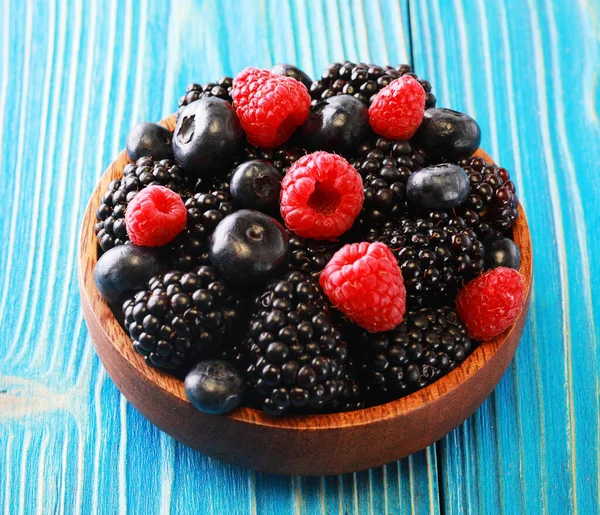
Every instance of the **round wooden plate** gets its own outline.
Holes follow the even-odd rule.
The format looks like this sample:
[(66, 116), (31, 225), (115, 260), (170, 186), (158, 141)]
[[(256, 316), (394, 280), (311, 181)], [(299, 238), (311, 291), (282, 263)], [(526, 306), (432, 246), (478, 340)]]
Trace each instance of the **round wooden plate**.
[[(86, 210), (81, 229), (79, 255), (79, 284), (84, 314), (92, 341), (101, 360), (110, 376), (130, 403), (155, 425), (179, 441), (203, 453), (230, 463), (264, 472), (294, 475), (324, 475), (345, 473), (379, 466), (411, 454), (437, 441), (468, 418), (492, 391), (506, 370), (514, 354), (522, 333), (528, 310), (532, 277), (532, 249), (526, 217), (520, 205), (518, 221), (514, 227), (514, 239), (521, 251), (521, 272), (525, 280), (525, 303), (517, 321), (500, 336), (479, 346), (460, 366), (428, 387), (401, 399), (383, 405), (347, 413), (297, 416), (274, 418), (254, 409), (239, 408), (227, 416), (213, 416), (198, 411), (187, 401), (182, 382), (145, 365), (143, 358), (134, 352), (130, 340), (95, 287), (93, 273), (98, 256), (98, 248), (94, 232), (95, 214), (102, 195), (110, 181), (120, 177), (128, 158), (124, 150), (105, 172), (93, 193)], [(174, 116), (160, 123), (172, 130), (175, 124)], [(490, 157), (481, 150), (477, 153), (490, 161)]]

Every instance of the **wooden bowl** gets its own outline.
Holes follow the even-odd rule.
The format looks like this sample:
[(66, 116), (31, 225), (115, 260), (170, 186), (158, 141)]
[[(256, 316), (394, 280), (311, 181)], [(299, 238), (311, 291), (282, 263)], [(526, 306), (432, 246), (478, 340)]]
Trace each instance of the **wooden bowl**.
[[(108, 168), (93, 192), (82, 223), (79, 253), (79, 284), (84, 315), (95, 348), (108, 373), (122, 393), (148, 420), (179, 441), (205, 454), (233, 464), (265, 472), (292, 475), (324, 475), (345, 473), (380, 466), (411, 454), (437, 441), (468, 418), (493, 390), (510, 363), (521, 336), (527, 315), (532, 277), (532, 249), (526, 217), (519, 205), (519, 219), (514, 228), (514, 239), (521, 252), (521, 272), (525, 280), (525, 304), (516, 323), (498, 337), (481, 345), (457, 368), (431, 385), (406, 397), (383, 405), (347, 413), (297, 416), (274, 418), (254, 409), (239, 408), (227, 416), (213, 416), (198, 411), (187, 401), (182, 382), (145, 365), (143, 358), (134, 352), (129, 338), (95, 287), (93, 273), (98, 256), (98, 248), (94, 232), (95, 214), (102, 195), (110, 181), (120, 177), (128, 158), (124, 150)], [(172, 130), (176, 121), (171, 117), (161, 123)], [(491, 162), (490, 158), (480, 149), (479, 154)]]

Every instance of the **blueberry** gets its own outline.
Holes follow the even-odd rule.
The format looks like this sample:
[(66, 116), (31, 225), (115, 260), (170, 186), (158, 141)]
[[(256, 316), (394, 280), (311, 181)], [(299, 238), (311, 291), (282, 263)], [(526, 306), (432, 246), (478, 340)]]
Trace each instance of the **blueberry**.
[(133, 245), (120, 245), (109, 250), (100, 257), (94, 269), (94, 278), (97, 288), (104, 299), (110, 303), (120, 301), (129, 293), (144, 288), (151, 277), (160, 273), (162, 265), (156, 250)]
[(494, 236), (490, 236), (484, 241), (485, 255), (485, 268), (490, 269), (500, 267), (506, 267), (518, 270), (520, 263), (520, 252), (518, 246), (510, 239), (506, 237)]
[(409, 203), (418, 208), (433, 209), (450, 209), (456, 207), (466, 200), (470, 192), (470, 181), (466, 172), (459, 166), (452, 164), (441, 164), (422, 169), (412, 174), (407, 181), (406, 193)]
[(289, 240), (287, 232), (279, 222), (271, 217), (254, 210), (240, 210), (226, 217), (220, 222), (211, 236), (209, 256), (211, 263), (222, 275), (225, 280), (238, 285), (254, 285), (259, 284), (270, 278), (285, 261), (288, 255)]
[(478, 123), (468, 115), (447, 108), (430, 108), (425, 111), (423, 119), (416, 133), (415, 138), (423, 149), (432, 159), (440, 160), (453, 160), (463, 157), (469, 156), (479, 148), (481, 137), (481, 132)]
[(276, 167), (265, 161), (255, 160), (245, 162), (238, 166), (233, 175), (230, 187), (231, 194), (237, 208), (255, 209), (262, 212), (269, 213), (276, 213), (279, 206), (279, 200), (281, 188), (281, 175)]
[(309, 90), (313, 81), (307, 74), (295, 66), (290, 64), (276, 64), (270, 71), (278, 75), (287, 76), (295, 79), (302, 82)]
[(308, 119), (302, 127), (300, 133), (301, 137), (308, 147), (314, 150), (324, 150), (332, 152), (349, 153), (355, 152), (359, 144), (365, 137), (369, 131), (368, 110), (360, 100), (349, 95), (336, 95), (316, 104), (312, 108)]
[(206, 413), (219, 415), (227, 413), (239, 406), (242, 400), (244, 391), (244, 380), (236, 369), (230, 364), (224, 361), (214, 360), (207, 360), (199, 363), (186, 375), (184, 384), (187, 397), (191, 404), (198, 410)]
[(167, 129), (155, 123), (145, 122), (137, 125), (132, 129), (128, 135), (126, 142), (126, 148), (128, 156), (132, 161), (136, 161), (142, 157), (151, 157), (157, 161), (165, 159), (172, 159), (173, 155), (172, 146), (172, 133)]
[(207, 97), (192, 102), (180, 111), (172, 142), (173, 152), (176, 160), (188, 173), (196, 178), (211, 177), (224, 169), (233, 162), (242, 142), (242, 132), (239, 121), (234, 109), (230, 103), (216, 97)]

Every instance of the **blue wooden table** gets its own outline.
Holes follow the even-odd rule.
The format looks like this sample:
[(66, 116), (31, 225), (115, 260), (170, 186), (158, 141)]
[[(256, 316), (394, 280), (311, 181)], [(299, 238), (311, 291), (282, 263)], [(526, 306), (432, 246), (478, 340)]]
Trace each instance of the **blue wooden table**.
[[(265, 1), (3, 0), (0, 4), (0, 144), (0, 513), (215, 513), (239, 514), (388, 513), (599, 513), (600, 359), (598, 343), (600, 279), (600, 2), (596, 0), (533, 0)], [(76, 276), (77, 231), (87, 198), (101, 173), (123, 145), (128, 130), (135, 122), (159, 119), (172, 112), (187, 83), (211, 81), (249, 65), (268, 67), (277, 62), (296, 63), (315, 78), (330, 61), (346, 59), (386, 64), (413, 63), (417, 73), (431, 80), (440, 104), (469, 112), (482, 124), (484, 148), (513, 174), (531, 226), (535, 257), (535, 284), (529, 321), (515, 360), (494, 393), (467, 422), (427, 450), (381, 468), (337, 477), (293, 478), (264, 475), (228, 466), (188, 450), (154, 428), (123, 399), (95, 356), (81, 315)]]

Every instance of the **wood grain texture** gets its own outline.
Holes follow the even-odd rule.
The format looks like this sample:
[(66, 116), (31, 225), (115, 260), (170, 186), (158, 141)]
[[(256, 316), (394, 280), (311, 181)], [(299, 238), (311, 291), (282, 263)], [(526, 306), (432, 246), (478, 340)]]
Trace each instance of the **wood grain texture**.
[[(83, 311), (90, 337), (103, 364), (122, 394), (150, 421), (177, 440), (205, 454), (242, 467), (269, 473), (306, 476), (339, 474), (358, 471), (383, 465), (414, 453), (434, 443), (469, 417), (497, 385), (513, 357), (527, 318), (533, 269), (530, 235), (525, 215), (520, 207), (519, 218), (513, 229), (513, 236), (521, 255), (520, 271), (525, 281), (524, 302), (519, 317), (513, 325), (496, 338), (481, 345), (457, 368), (425, 389), (391, 403), (349, 413), (274, 418), (256, 410), (242, 407), (225, 416), (217, 417), (198, 412), (186, 399), (183, 382), (146, 365), (143, 358), (133, 350), (131, 341), (96, 288), (93, 275), (98, 258), (98, 247), (94, 229), (97, 211), (104, 193), (111, 182), (123, 178), (123, 168), (131, 161), (123, 150), (106, 171), (93, 191), (82, 221), (79, 254), (79, 284)], [(174, 114), (160, 123), (171, 130), (176, 126)], [(476, 154), (491, 162), (487, 154), (480, 149)]]
[[(3, 0), (0, 5), (0, 177), (4, 192), (0, 197), (0, 386), (0, 498), (0, 513), (365, 513), (533, 513), (599, 513), (598, 354), (600, 245), (596, 151), (600, 146), (599, 108), (600, 5), (590, 0), (509, 0), (355, 1), (247, 1), (57, 0)], [(164, 436), (123, 400), (94, 355), (81, 315), (75, 266), (78, 231), (84, 205), (100, 175), (121, 148), (129, 128), (136, 122), (159, 119), (172, 112), (188, 81), (206, 82), (249, 65), (267, 66), (280, 61), (296, 62), (314, 76), (330, 61), (343, 58), (395, 63), (409, 61), (412, 52), (417, 73), (430, 79), (442, 103), (474, 113), (484, 131), (482, 146), (514, 175), (530, 224), (537, 261), (531, 315), (515, 360), (489, 402), (441, 444), (396, 463), (359, 474), (299, 479), (253, 473), (205, 458)]]

